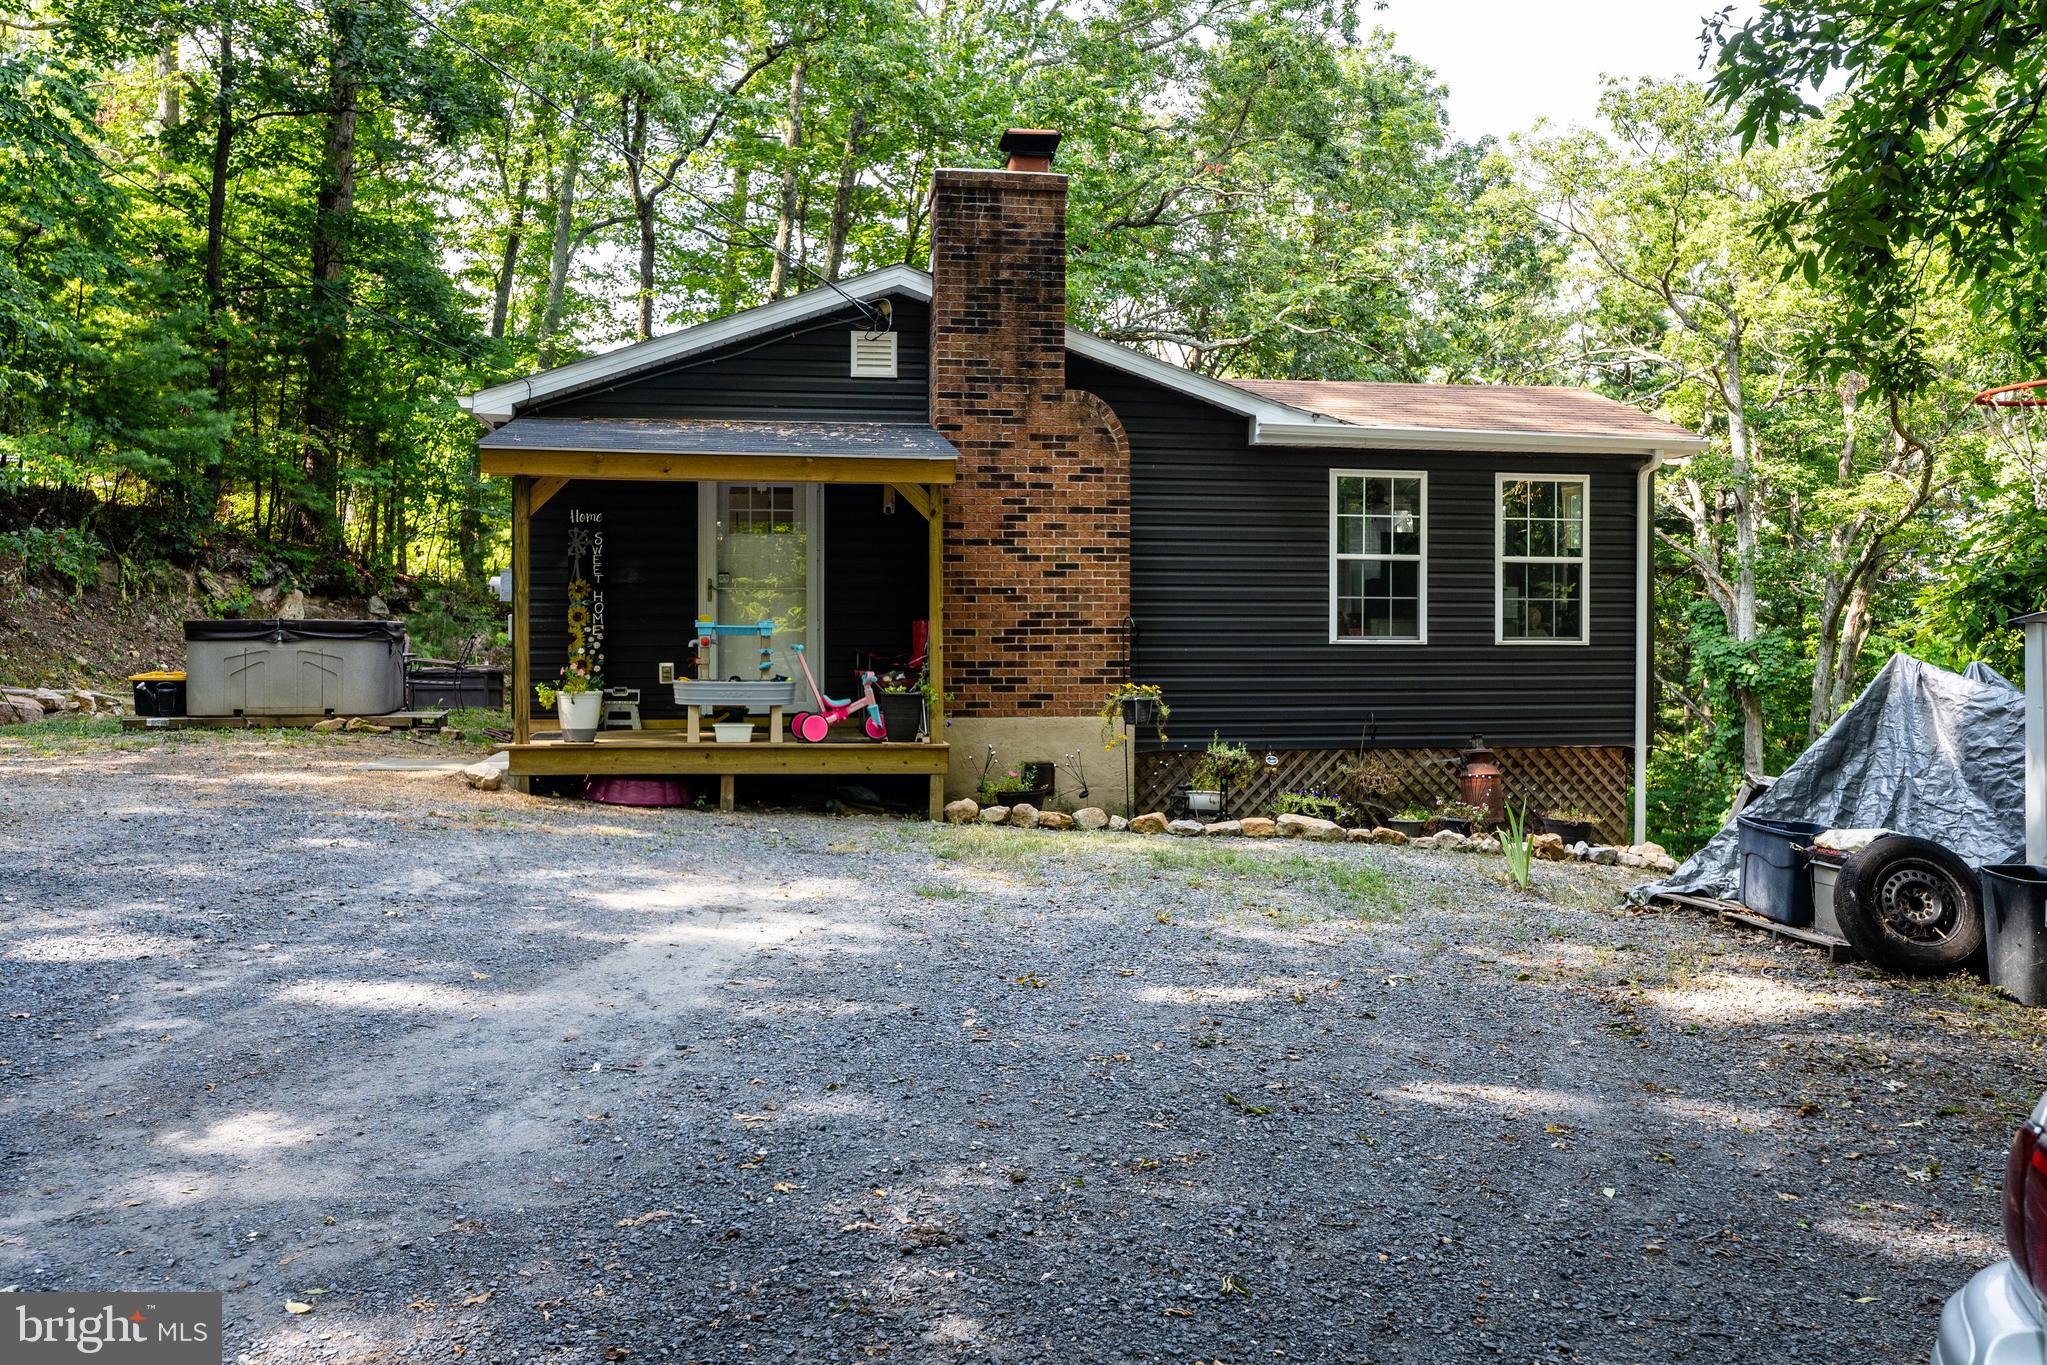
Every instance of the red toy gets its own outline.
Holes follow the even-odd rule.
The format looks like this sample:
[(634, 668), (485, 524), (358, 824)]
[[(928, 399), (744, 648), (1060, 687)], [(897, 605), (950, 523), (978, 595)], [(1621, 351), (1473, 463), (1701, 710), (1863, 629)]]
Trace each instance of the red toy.
[(874, 693), (876, 675), (870, 670), (860, 673), (864, 691), (861, 697), (844, 700), (827, 698), (817, 686), (806, 659), (803, 644), (794, 644), (792, 648), (817, 700), (819, 711), (797, 713), (789, 722), (796, 737), (804, 742), (817, 743), (826, 740), (834, 723), (850, 718), (855, 711), (865, 709), (864, 729), (869, 739), (882, 740), (886, 731)]

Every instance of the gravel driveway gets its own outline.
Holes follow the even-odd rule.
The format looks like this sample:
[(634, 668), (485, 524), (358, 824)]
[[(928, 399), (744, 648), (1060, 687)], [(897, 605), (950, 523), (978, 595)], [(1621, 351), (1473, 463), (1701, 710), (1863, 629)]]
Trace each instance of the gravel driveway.
[(1542, 867), (1533, 894), (1504, 884), (1498, 859), (1377, 848), (968, 829), (794, 813), (638, 812), (469, 792), (448, 776), (362, 766), (453, 751), (445, 740), (214, 736), (0, 739), (0, 1287), (225, 1289), (232, 1361), (1315, 1360), (1923, 1360), (1941, 1297), (2001, 1251), (1997, 1205), (2004, 1141), (2041, 1082), (2042, 1023), (1972, 985), (1891, 982), (1683, 914), (1619, 910), (1616, 869)]

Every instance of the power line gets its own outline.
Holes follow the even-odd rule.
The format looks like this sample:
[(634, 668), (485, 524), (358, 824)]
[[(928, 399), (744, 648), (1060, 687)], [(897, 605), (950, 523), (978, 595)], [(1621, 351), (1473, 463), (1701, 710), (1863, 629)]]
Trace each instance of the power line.
[[(430, 28), (486, 65), (507, 82), (520, 88), (555, 112), (567, 123), (608, 146), (629, 162), (636, 156), (621, 143), (611, 141), (605, 133), (583, 122), (553, 98), (513, 73), (463, 38), (451, 33), (432, 17), (406, 0), (398, 0), (399, 4)], [(871, 326), (882, 321), (877, 310), (864, 301), (853, 296), (806, 262), (795, 259), (765, 240), (752, 228), (709, 199), (676, 181), (669, 184), (722, 219), (735, 232), (747, 236), (777, 259), (784, 268), (804, 271), (858, 310)], [(687, 158), (687, 150), (677, 154)]]

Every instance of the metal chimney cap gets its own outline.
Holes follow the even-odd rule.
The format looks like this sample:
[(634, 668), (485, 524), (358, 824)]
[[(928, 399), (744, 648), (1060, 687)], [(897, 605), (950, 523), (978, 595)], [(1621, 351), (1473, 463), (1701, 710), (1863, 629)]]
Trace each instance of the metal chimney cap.
[(1063, 135), (1056, 129), (1013, 128), (1005, 131), (999, 143), (999, 149), (1007, 155), (1009, 171), (1048, 171)]

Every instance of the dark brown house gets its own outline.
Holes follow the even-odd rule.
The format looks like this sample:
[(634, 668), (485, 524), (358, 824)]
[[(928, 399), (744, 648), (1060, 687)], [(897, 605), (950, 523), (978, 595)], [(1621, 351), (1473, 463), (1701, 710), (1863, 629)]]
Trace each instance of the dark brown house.
[[(972, 792), (992, 746), (1003, 767), (1082, 754), (1096, 804), (1121, 802), (1121, 759), (1103, 754), (1100, 712), (1107, 691), (1128, 679), (1160, 685), (1172, 709), (1168, 741), (1139, 735), (1136, 805), (1159, 804), (1213, 735), (1272, 756), (1251, 795), (1331, 783), (1362, 746), (1382, 788), (1420, 800), (1449, 792), (1453, 753), (1481, 736), (1531, 796), (1595, 809), (1609, 838), (1639, 830), (1640, 763), (1648, 741), (1649, 515), (1654, 469), (1701, 448), (1699, 437), (1578, 389), (1216, 380), (1065, 326), (1065, 176), (1022, 168), (938, 171), (933, 180), (931, 272), (895, 266), (477, 393), (484, 470), (514, 479), (516, 777), (625, 772), (722, 775), (800, 772), (928, 775), (932, 799)], [(792, 645), (833, 697), (854, 689), (856, 661), (910, 654), (920, 621), (945, 701), (923, 736), (811, 744), (693, 740), (674, 677), (796, 677), (797, 707), (809, 703)], [(595, 596), (605, 682), (638, 691), (639, 730), (605, 730), (596, 746), (563, 745), (532, 712), (532, 683), (552, 679), (570, 654), (570, 584)], [(723, 633), (699, 663), (694, 620), (775, 620), (769, 641)]]

